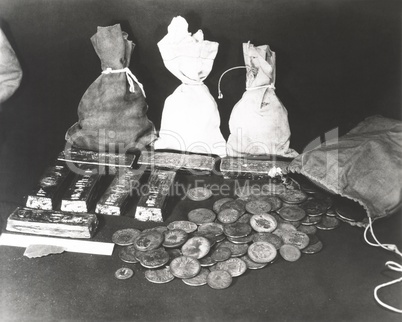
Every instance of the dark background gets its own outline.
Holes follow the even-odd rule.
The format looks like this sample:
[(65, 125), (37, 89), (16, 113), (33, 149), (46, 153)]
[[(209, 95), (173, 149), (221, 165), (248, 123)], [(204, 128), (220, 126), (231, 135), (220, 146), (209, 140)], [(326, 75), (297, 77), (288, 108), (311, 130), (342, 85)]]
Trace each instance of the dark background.
[[(290, 126), (292, 131), (291, 145), (300, 152), (314, 139), (337, 127), (344, 133), (366, 117), (375, 114), (401, 119), (401, 1), (311, 0), (250, 0), (246, 1), (186, 0), (123, 0), (117, 1), (95, 0), (34, 0), (0, 0), (1, 25), (17, 53), (24, 72), (23, 84), (13, 97), (3, 105), (0, 114), (1, 147), (0, 168), (0, 198), (4, 201), (19, 203), (23, 195), (30, 190), (43, 170), (64, 146), (64, 133), (77, 119), (77, 107), (84, 92), (101, 72), (99, 60), (89, 40), (98, 27), (119, 23), (136, 45), (130, 67), (145, 87), (149, 107), (148, 116), (159, 129), (164, 100), (179, 85), (178, 81), (164, 66), (156, 43), (166, 34), (168, 25), (174, 16), (181, 15), (187, 19), (191, 33), (203, 29), (206, 39), (219, 42), (219, 50), (212, 72), (205, 82), (216, 99), (218, 77), (228, 68), (243, 64), (242, 43), (250, 40), (254, 45), (269, 44), (277, 55), (277, 94), (288, 110)], [(245, 81), (245, 70), (237, 70), (226, 75), (221, 84), (225, 99), (217, 101), (221, 117), (221, 129), (225, 137), (229, 136), (228, 121), (231, 110), (244, 91)]]

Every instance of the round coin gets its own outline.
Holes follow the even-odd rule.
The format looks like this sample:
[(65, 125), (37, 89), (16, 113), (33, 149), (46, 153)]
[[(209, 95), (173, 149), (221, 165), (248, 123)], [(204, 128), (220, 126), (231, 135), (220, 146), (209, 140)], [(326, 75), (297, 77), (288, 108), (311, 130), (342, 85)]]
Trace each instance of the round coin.
[(278, 250), (284, 243), (281, 237), (273, 233), (270, 233), (267, 232), (263, 233), (256, 233), (252, 235), (253, 239), (253, 242), (257, 242), (262, 241), (267, 242), (273, 245)]
[(200, 225), (206, 223), (211, 223), (216, 219), (216, 215), (212, 210), (205, 208), (199, 208), (192, 210), (188, 213), (188, 220), (198, 225)]
[(228, 237), (227, 236), (228, 241), (229, 241), (235, 244), (247, 244), (252, 242), (253, 240), (253, 234), (250, 234), (250, 235), (243, 237), (236, 238)]
[(160, 233), (156, 231), (147, 231), (149, 232), (142, 233), (135, 239), (134, 244), (135, 248), (140, 251), (145, 251), (152, 250), (157, 248), (162, 244), (163, 240), (163, 235)]
[(275, 218), (271, 215), (270, 214), (262, 213), (263, 214), (259, 214), (253, 215), (250, 219), (250, 224), (253, 229), (258, 232), (271, 232), (275, 230), (277, 226), (277, 222)]
[(194, 277), (193, 278), (183, 279), (182, 280), (184, 283), (190, 286), (201, 286), (207, 284), (207, 277), (209, 274), (210, 273), (208, 269), (204, 268), (201, 268), (200, 272)]
[(213, 211), (218, 214), (221, 209), (222, 205), (230, 201), (234, 201), (234, 199), (232, 198), (225, 197), (227, 198), (222, 198), (214, 202), (213, 207)]
[(236, 222), (234, 223), (225, 225), (224, 228), (224, 234), (228, 237), (237, 238), (244, 237), (250, 234), (252, 230), (251, 226), (249, 224)]
[(201, 224), (198, 228), (198, 232), (203, 232), (212, 234), (216, 236), (218, 236), (223, 234), (223, 225), (218, 223), (203, 223), (205, 224)]
[(164, 240), (162, 244), (164, 247), (169, 248), (173, 248), (178, 247), (182, 245), (187, 241), (188, 235), (184, 230), (178, 229), (171, 229), (173, 230), (168, 230), (164, 232)]
[(160, 284), (167, 283), (173, 280), (174, 278), (173, 274), (171, 274), (170, 267), (166, 267), (164, 268), (159, 269), (147, 270), (145, 272), (145, 277), (149, 282)]
[(303, 208), (308, 216), (320, 216), (324, 214), (327, 210), (327, 208), (326, 204), (319, 200), (314, 199), (310, 199), (300, 205), (301, 208)]
[(321, 221), (322, 217), (323, 216), (307, 216), (302, 220), (301, 221), (301, 225), (308, 226), (316, 225), (317, 224)]
[(247, 223), (247, 225), (250, 221), (250, 217), (251, 219), (252, 215), (248, 213), (246, 213), (240, 217), (237, 221), (237, 222), (242, 223)]
[(232, 277), (230, 273), (224, 270), (215, 270), (217, 271), (210, 272), (207, 277), (207, 283), (211, 288), (216, 289), (223, 289), (227, 288), (231, 285), (232, 281)]
[(247, 254), (248, 245), (246, 244), (235, 244), (227, 240), (222, 242), (216, 247), (226, 247), (230, 249), (232, 254), (231, 256), (234, 257), (238, 257), (243, 256), (246, 252)]
[(280, 198), (285, 202), (289, 204), (299, 204), (303, 202), (308, 198), (307, 194), (300, 190), (293, 190), (287, 189), (287, 190), (279, 195)]
[(323, 246), (322, 242), (320, 241), (318, 241), (318, 242), (312, 245), (310, 245), (300, 251), (303, 253), (306, 254), (313, 254), (317, 253), (322, 250)]
[(192, 200), (195, 201), (201, 201), (209, 199), (212, 195), (212, 191), (210, 189), (203, 187), (194, 187), (196, 188), (189, 189), (187, 192), (187, 197)]
[(140, 263), (143, 267), (148, 268), (157, 268), (162, 266), (166, 264), (170, 259), (170, 257), (163, 247), (160, 247), (160, 248), (147, 251), (143, 252), (143, 253), (140, 258)]
[(322, 219), (316, 226), (318, 229), (323, 230), (331, 230), (336, 228), (339, 227), (340, 223), (341, 223), (339, 219), (335, 217), (330, 217), (326, 215), (325, 214), (322, 218)]
[(254, 200), (247, 202), (246, 206), (245, 204), (246, 211), (254, 215), (262, 214), (263, 213), (267, 213), (271, 211), (272, 207), (270, 203), (265, 201), (259, 200)]
[(112, 242), (116, 244), (122, 246), (128, 246), (134, 244), (135, 239), (139, 236), (141, 232), (137, 229), (131, 228), (127, 228), (129, 229), (124, 229), (116, 231), (112, 236)]
[(201, 236), (196, 236), (198, 237), (193, 237), (186, 241), (186, 243), (182, 246), (181, 250), (184, 256), (186, 256), (194, 258), (199, 259), (207, 255), (210, 250), (211, 245), (210, 241), (206, 238)]
[(170, 268), (171, 272), (174, 276), (182, 279), (185, 278), (191, 278), (195, 276), (200, 272), (201, 266), (198, 260), (194, 258), (186, 256), (181, 256), (172, 260), (170, 264)]
[(213, 261), (217, 262), (221, 262), (226, 260), (230, 258), (232, 253), (230, 249), (227, 247), (218, 247), (212, 252), (210, 256)]
[(293, 245), (300, 249), (307, 247), (309, 243), (309, 239), (308, 235), (299, 231), (287, 231), (283, 234), (282, 238), (285, 244), (288, 244)]
[(216, 263), (217, 270), (224, 270), (228, 271), (231, 275), (232, 277), (236, 277), (242, 275), (247, 270), (247, 266), (245, 262), (239, 258), (230, 258), (224, 261)]
[(119, 258), (123, 261), (127, 263), (136, 263), (140, 262), (136, 259), (135, 255), (136, 253), (136, 249), (133, 244), (129, 246), (123, 247), (119, 252)]
[(306, 215), (305, 211), (303, 209), (296, 205), (290, 205), (286, 206), (283, 206), (278, 212), (279, 214), (284, 220), (289, 221), (298, 221), (303, 219)]
[(279, 250), (279, 251), (282, 257), (283, 258), (287, 261), (293, 262), (298, 260), (301, 256), (301, 251), (295, 246), (287, 244), (283, 244)]
[(247, 255), (245, 255), (240, 258), (246, 263), (248, 269), (253, 269), (251, 270), (260, 269), (265, 267), (269, 264), (267, 263), (257, 263), (251, 260), (249, 256)]
[(199, 262), (201, 266), (202, 267), (210, 267), (216, 264), (216, 262), (210, 257), (212, 256), (206, 256), (204, 257), (200, 259), (199, 258)]
[(312, 225), (310, 226), (302, 225), (298, 227), (297, 230), (302, 232), (308, 235), (316, 234), (317, 230), (316, 226)]
[(133, 276), (134, 274), (133, 270), (129, 268), (126, 268), (122, 267), (124, 268), (119, 268), (115, 273), (115, 277), (118, 279), (124, 280), (129, 278)]
[(197, 230), (197, 226), (195, 223), (188, 221), (174, 221), (170, 223), (169, 223), (167, 227), (169, 230), (178, 229), (184, 230), (187, 233), (191, 233)]
[(267, 202), (271, 204), (271, 211), (275, 211), (281, 208), (283, 203), (282, 204), (282, 200), (279, 197), (275, 196), (261, 196), (257, 199), (260, 200)]
[(277, 252), (275, 246), (269, 243), (260, 241), (262, 242), (256, 242), (250, 245), (247, 252), (250, 259), (255, 262), (260, 263), (268, 263), (275, 259)]
[(245, 207), (246, 201), (245, 201), (241, 199), (235, 199), (237, 200), (230, 201), (226, 203), (225, 203), (221, 206), (220, 211), (221, 211), (225, 209), (234, 209), (238, 211), (240, 215), (239, 216), (243, 215), (246, 212)]
[(235, 209), (231, 208), (227, 208), (222, 210), (218, 213), (218, 220), (222, 223), (227, 224), (236, 222), (237, 220), (241, 215), (239, 211)]

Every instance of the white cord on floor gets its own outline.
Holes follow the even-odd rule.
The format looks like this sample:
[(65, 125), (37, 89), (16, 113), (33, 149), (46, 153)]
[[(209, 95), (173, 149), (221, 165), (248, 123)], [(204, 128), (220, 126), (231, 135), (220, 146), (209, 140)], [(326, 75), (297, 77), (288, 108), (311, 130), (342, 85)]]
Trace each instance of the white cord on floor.
[[(374, 234), (371, 217), (369, 215), (369, 225), (365, 229), (364, 234), (364, 238), (367, 243), (372, 246), (378, 247), (382, 247), (382, 248), (395, 253), (402, 257), (402, 253), (399, 250), (396, 245), (392, 244), (384, 244), (380, 243)], [(380, 289), (396, 283), (402, 282), (402, 277), (397, 279), (396, 279), (389, 282), (378, 285), (374, 290), (374, 297), (377, 302), (382, 306), (390, 310), (398, 313), (402, 313), (402, 310), (387, 304), (380, 300), (378, 296), (378, 292)], [(402, 266), (398, 263), (391, 261), (385, 263), (386, 267), (394, 271), (401, 272), (402, 274)], [(376, 243), (370, 242), (367, 238), (367, 232), (369, 229), (373, 238)]]

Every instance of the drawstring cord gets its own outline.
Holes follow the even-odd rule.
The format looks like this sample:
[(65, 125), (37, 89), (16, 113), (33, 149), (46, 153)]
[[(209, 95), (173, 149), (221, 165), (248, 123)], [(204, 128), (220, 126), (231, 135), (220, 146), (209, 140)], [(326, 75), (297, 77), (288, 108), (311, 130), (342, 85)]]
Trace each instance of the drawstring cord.
[(138, 80), (132, 73), (127, 66), (126, 68), (113, 70), (112, 68), (107, 68), (101, 72), (103, 73), (102, 74), (121, 73), (125, 73), (126, 75), (127, 80), (129, 84), (129, 88), (130, 92), (134, 93), (135, 92), (134, 88), (134, 82), (136, 82), (140, 88), (144, 97), (146, 97), (145, 92), (143, 86)]
[[(364, 238), (367, 243), (372, 246), (377, 247), (381, 247), (389, 251), (394, 252), (398, 255), (402, 257), (402, 253), (399, 250), (396, 245), (392, 244), (381, 244), (378, 240), (374, 234), (373, 230), (371, 217), (369, 215), (369, 225), (365, 229), (364, 234)], [(374, 297), (377, 302), (382, 306), (390, 310), (398, 313), (402, 313), (402, 310), (394, 307), (383, 302), (379, 299), (378, 292), (380, 289), (396, 283), (402, 282), (402, 277), (379, 285), (374, 289)], [(389, 261), (385, 263), (386, 267), (394, 271), (401, 272), (402, 274), (402, 265), (393, 261)], [(367, 238), (367, 233), (369, 229), (373, 238), (375, 243), (370, 242)]]
[[(235, 67), (229, 68), (229, 69), (222, 73), (222, 74), (219, 79), (218, 84), (218, 99), (222, 99), (223, 97), (223, 95), (220, 87), (221, 81), (224, 75), (228, 72), (236, 69), (240, 69), (247, 68), (247, 66), (237, 66)], [(275, 90), (275, 86), (272, 84), (268, 84), (270, 85), (264, 85), (252, 87), (246, 87), (246, 91), (255, 90), (265, 88), (269, 88)]]

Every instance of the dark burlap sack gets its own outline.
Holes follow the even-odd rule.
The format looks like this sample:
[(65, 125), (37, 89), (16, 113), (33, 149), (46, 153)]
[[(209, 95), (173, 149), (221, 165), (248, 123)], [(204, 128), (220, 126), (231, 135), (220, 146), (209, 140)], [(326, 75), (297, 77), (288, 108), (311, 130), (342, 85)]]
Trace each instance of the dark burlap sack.
[(91, 39), (94, 48), (101, 61), (102, 74), (92, 83), (84, 94), (78, 106), (78, 113), (79, 121), (72, 126), (66, 133), (66, 139), (68, 143), (80, 148), (98, 151), (103, 151), (123, 153), (129, 151), (140, 149), (149, 144), (155, 139), (155, 132), (153, 123), (148, 119), (146, 113), (148, 108), (142, 86), (128, 68), (134, 44), (127, 38), (127, 33), (123, 32), (118, 24), (110, 27), (98, 27), (97, 32)]

